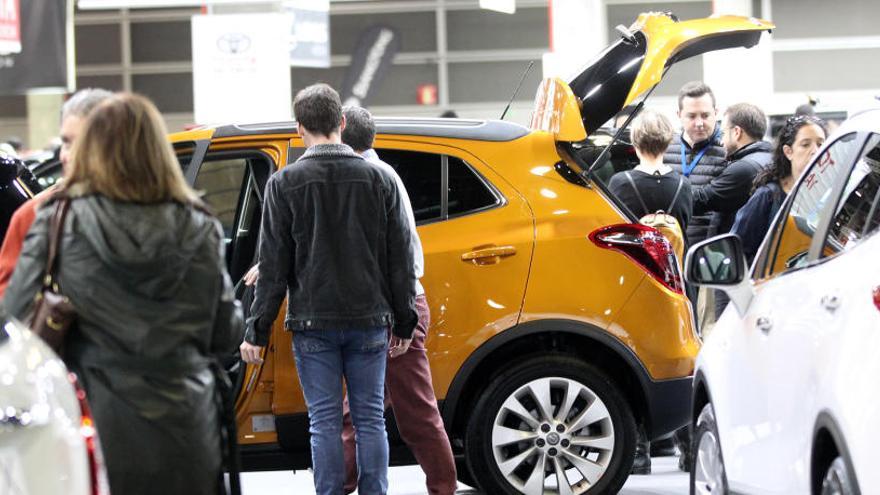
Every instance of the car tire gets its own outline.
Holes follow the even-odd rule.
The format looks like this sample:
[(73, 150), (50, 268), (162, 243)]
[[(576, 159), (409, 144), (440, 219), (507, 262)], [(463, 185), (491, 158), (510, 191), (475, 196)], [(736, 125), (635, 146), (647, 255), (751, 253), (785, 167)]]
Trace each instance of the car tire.
[(838, 455), (829, 466), (825, 474), (822, 484), (820, 495), (856, 495), (858, 492), (850, 477), (848, 467), (844, 458)]
[(713, 406), (709, 403), (704, 406), (697, 419), (694, 430), (690, 471), (690, 495), (728, 494), (728, 486), (721, 448)]
[(540, 495), (555, 488), (560, 480), (569, 484), (572, 494), (616, 493), (623, 485), (630, 472), (634, 459), (637, 434), (635, 421), (630, 407), (616, 384), (597, 368), (571, 356), (555, 355), (525, 360), (496, 375), (481, 394), (467, 424), (465, 447), (468, 460), (480, 486), (486, 493)]

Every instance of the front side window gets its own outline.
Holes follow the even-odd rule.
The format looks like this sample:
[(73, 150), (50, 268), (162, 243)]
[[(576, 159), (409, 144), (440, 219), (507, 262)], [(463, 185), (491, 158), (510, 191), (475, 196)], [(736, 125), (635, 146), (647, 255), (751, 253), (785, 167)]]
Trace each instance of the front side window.
[(410, 198), (416, 222), (420, 224), (473, 213), (500, 204), (501, 200), (488, 183), (475, 172), (465, 161), (453, 156), (432, 153), (390, 149), (376, 149), (381, 159), (393, 167), (400, 177)]
[(767, 275), (777, 274), (804, 266), (809, 260), (808, 253), (819, 224), (820, 215), (829, 201), (835, 201), (831, 197), (834, 185), (840, 181), (843, 175), (848, 174), (852, 163), (860, 148), (862, 140), (858, 139), (856, 134), (852, 133), (842, 137), (817, 156), (805, 173), (806, 175), (793, 192), (794, 197), (782, 220), (776, 224), (772, 242), (767, 253), (766, 264), (769, 268)]
[(861, 157), (855, 162), (839, 201), (834, 210), (834, 217), (830, 224), (821, 257), (828, 257), (853, 247), (862, 239), (876, 230), (880, 221), (880, 217), (873, 211), (880, 195), (880, 135), (875, 134), (870, 137)]

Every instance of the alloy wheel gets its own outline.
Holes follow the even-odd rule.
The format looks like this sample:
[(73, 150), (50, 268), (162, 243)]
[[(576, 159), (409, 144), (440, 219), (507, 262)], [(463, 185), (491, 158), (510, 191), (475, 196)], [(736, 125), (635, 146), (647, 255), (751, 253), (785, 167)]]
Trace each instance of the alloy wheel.
[(508, 483), (522, 493), (529, 495), (549, 494), (574, 495), (585, 493), (600, 480), (611, 462), (615, 444), (614, 427), (608, 408), (594, 391), (577, 381), (560, 377), (546, 377), (529, 381), (508, 396), (494, 419), (491, 435), (494, 456), (497, 467)]
[(713, 431), (706, 430), (700, 435), (697, 451), (695, 454), (694, 479), (694, 490), (696, 494), (718, 494), (723, 492), (724, 482), (724, 474), (723, 463), (721, 457), (721, 453), (716, 436)]

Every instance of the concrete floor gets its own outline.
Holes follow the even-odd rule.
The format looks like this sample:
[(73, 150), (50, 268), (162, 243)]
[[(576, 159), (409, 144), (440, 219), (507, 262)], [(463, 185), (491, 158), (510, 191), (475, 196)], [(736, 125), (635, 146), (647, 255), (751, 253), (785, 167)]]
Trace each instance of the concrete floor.
[[(631, 476), (620, 493), (622, 495), (679, 495), (688, 493), (689, 474), (681, 472), (677, 469), (677, 457), (652, 458), (652, 474), (645, 476)], [(242, 474), (242, 487), (244, 495), (257, 494), (273, 495), (288, 494), (295, 495), (314, 493), (311, 474), (307, 471), (292, 472), (259, 472)], [(418, 466), (392, 467), (389, 474), (389, 495), (422, 495), (426, 493), (423, 473)], [(482, 493), (460, 484), (459, 495), (479, 495)]]

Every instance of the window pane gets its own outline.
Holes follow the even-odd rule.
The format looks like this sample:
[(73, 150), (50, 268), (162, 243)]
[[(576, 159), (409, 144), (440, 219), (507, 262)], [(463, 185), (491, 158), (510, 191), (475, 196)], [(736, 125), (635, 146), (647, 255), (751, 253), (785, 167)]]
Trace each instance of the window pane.
[(548, 8), (519, 8), (512, 15), (484, 10), (447, 10), (448, 42), (448, 50), (463, 50), (517, 49), (532, 48), (547, 49), (549, 42)]
[(77, 75), (76, 82), (77, 90), (89, 88), (99, 88), (111, 91), (121, 91), (123, 87), (122, 75), (89, 76), (85, 76)]
[(14, 118), (19, 117), (27, 117), (27, 103), (25, 95), (10, 95), (8, 96), (0, 95), (0, 117), (10, 117)]
[(332, 15), (330, 23), (331, 37), (331, 53), (348, 55), (353, 52), (361, 34), (374, 25), (385, 25), (394, 28), (398, 33), (401, 41), (400, 52), (427, 52), (436, 51), (436, 22), (434, 12), (404, 12), (400, 13), (364, 14), (342, 14)]
[(191, 73), (179, 73), (175, 74), (151, 74), (133, 75), (132, 82), (134, 91), (142, 94), (151, 98), (161, 112), (165, 113), (184, 112), (189, 113), (193, 111), (193, 82)]
[(192, 55), (191, 22), (187, 21), (131, 23), (131, 43), (132, 59), (133, 63), (172, 61), (191, 61)]
[(489, 189), (483, 180), (462, 160), (449, 156), (448, 161), (449, 180), (448, 187), (448, 217), (457, 216), (483, 209), (499, 203), (498, 199)]
[(866, 89), (875, 90), (880, 76), (880, 65), (864, 62), (880, 58), (880, 48), (865, 48), (864, 49), (820, 50), (777, 52), (773, 54), (774, 88), (776, 92), (794, 92), (827, 90), (832, 91)]
[(841, 138), (834, 143), (820, 156), (815, 159), (809, 169), (805, 172), (806, 176), (794, 192), (795, 196), (784, 222), (780, 225), (781, 231), (776, 244), (775, 256), (770, 273), (778, 273), (802, 266), (808, 262), (808, 252), (820, 220), (819, 216), (830, 199), (832, 190), (843, 174), (848, 174), (850, 166), (859, 150), (860, 140), (856, 140), (856, 134), (852, 133)]
[(772, 1), (772, 17), (777, 27), (773, 32), (773, 37), (778, 39), (827, 37), (872, 36), (877, 34), (877, 19), (880, 15), (880, 4), (874, 0), (848, 0), (843, 3), (824, 0), (800, 0), (796, 1)]
[(856, 163), (850, 175), (840, 201), (835, 211), (835, 216), (829, 228), (829, 233), (822, 253), (823, 257), (830, 256), (854, 246), (860, 241), (863, 235), (869, 234), (875, 230), (880, 219), (876, 214), (871, 224), (866, 228), (872, 205), (876, 203), (880, 186), (880, 136), (874, 135), (869, 140), (863, 155)]
[[(470, 103), (501, 102), (506, 103), (511, 97), (523, 73), (528, 66), (528, 60), (516, 61), (469, 63), (455, 63), (449, 64), (449, 83), (450, 99), (453, 105), (457, 103)], [(530, 101), (534, 99), (534, 90), (541, 81), (543, 71), (541, 62), (537, 61), (525, 78), (516, 96), (516, 101)], [(504, 108), (504, 104), (500, 104), (497, 109), (497, 115), (492, 117), (500, 116)]]
[(246, 168), (247, 159), (242, 158), (221, 160), (206, 160), (200, 168), (194, 184), (194, 189), (204, 192), (203, 199), (217, 216), (223, 227), (227, 240), (232, 238), (235, 216)]
[(442, 219), (441, 202), (441, 158), (438, 154), (386, 149), (377, 150), (381, 159), (392, 166), (401, 178), (409, 196), (417, 224), (418, 223)]
[(120, 26), (116, 24), (108, 24), (104, 25), (81, 25), (75, 27), (75, 38), (76, 60), (77, 65), (92, 64), (117, 64), (122, 62), (121, 49)]

